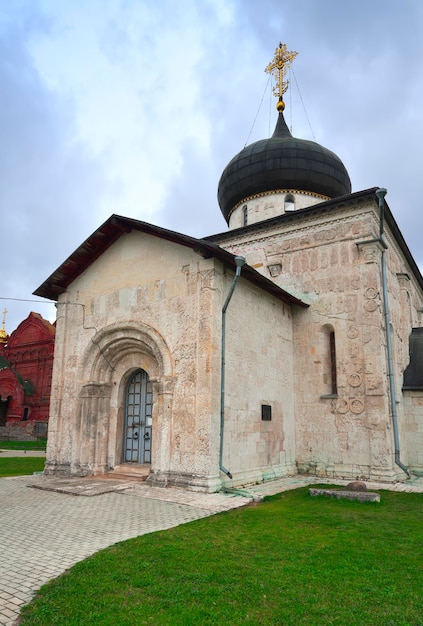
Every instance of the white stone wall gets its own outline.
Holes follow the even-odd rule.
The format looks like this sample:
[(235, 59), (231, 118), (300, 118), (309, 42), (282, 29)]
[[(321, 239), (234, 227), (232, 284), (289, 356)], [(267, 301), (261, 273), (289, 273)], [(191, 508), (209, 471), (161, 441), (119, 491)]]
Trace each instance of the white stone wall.
[[(311, 307), (306, 311), (296, 311), (294, 318), (296, 457), (299, 471), (348, 478), (360, 477), (394, 480), (405, 475), (395, 464), (387, 365), (386, 340), (381, 278), (381, 245), (376, 243), (359, 243), (378, 238), (380, 217), (375, 203), (336, 210), (333, 215), (327, 214), (259, 231), (256, 238), (253, 232), (232, 240), (229, 232), (227, 242), (219, 244), (236, 254), (244, 254), (249, 264), (287, 290), (309, 302)], [(422, 294), (397, 244), (387, 231), (386, 236), (388, 247), (386, 255), (393, 344), (398, 418), (405, 464), (407, 460), (404, 412), (401, 388), (403, 371), (408, 362), (408, 337), (412, 326), (420, 325), (418, 310), (422, 303)], [(325, 331), (335, 331), (338, 393), (332, 398), (328, 388), (327, 343), (325, 347)]]
[[(219, 471), (221, 315), (222, 307), (234, 275), (213, 259), (203, 259), (190, 249), (144, 234), (133, 232), (123, 236), (74, 281), (59, 299), (47, 464), (47, 473), (83, 475), (100, 474), (114, 470), (122, 461), (122, 449), (125, 387), (132, 373), (139, 368), (146, 370), (153, 385), (153, 446), (150, 481), (154, 484), (177, 484), (199, 489), (213, 490), (219, 488), (222, 476)], [(292, 383), (292, 324), (289, 307), (241, 279), (228, 312), (228, 405), (225, 456), (238, 482), (250, 476), (260, 480), (268, 470), (278, 475), (292, 469), (294, 443)], [(271, 423), (261, 423), (260, 402), (272, 403), (273, 418)]]
[(133, 232), (123, 236), (72, 283), (67, 292), (59, 299), (51, 414), (52, 422), (47, 460), (51, 470), (78, 473), (101, 473), (113, 468), (121, 462), (121, 451), (124, 391), (127, 380), (137, 368), (145, 369), (153, 381), (156, 402), (153, 411), (153, 453), (152, 470), (159, 476), (175, 472), (183, 482), (184, 474), (195, 475), (208, 486), (219, 478), (215, 460), (218, 445), (209, 436), (218, 429), (218, 395), (219, 373), (217, 325), (213, 314), (215, 294), (213, 260), (204, 260), (189, 249), (141, 233)]
[[(225, 417), (223, 466), (233, 474), (233, 480), (225, 483), (234, 485), (249, 483), (295, 473), (295, 436), (293, 380), (293, 344), (291, 307), (260, 291), (241, 278), (235, 291), (227, 311), (226, 331)], [(262, 420), (262, 405), (271, 406), (271, 421)], [(231, 276), (226, 279), (225, 293), (229, 292)]]
[[(82, 475), (112, 471), (121, 463), (125, 385), (136, 368), (146, 369), (154, 386), (152, 480), (153, 484), (178, 484), (206, 490), (218, 489), (222, 482), (236, 486), (296, 472), (338, 477), (395, 480), (405, 475), (395, 464), (381, 273), (382, 246), (374, 241), (380, 233), (377, 204), (363, 202), (326, 213), (236, 236), (229, 234), (221, 246), (246, 257), (247, 263), (283, 288), (311, 304), (307, 310), (288, 306), (241, 277), (228, 308), (226, 322), (225, 417), (223, 464), (233, 475), (232, 481), (219, 472), (221, 337), (222, 307), (235, 275), (213, 259), (203, 259), (189, 248), (135, 231), (122, 236), (59, 297), (47, 459), (47, 472)], [(393, 236), (386, 230), (386, 258), (395, 378), (396, 401), (402, 462), (415, 469), (421, 467), (422, 400), (418, 394), (402, 394), (402, 375), (408, 363), (408, 338), (412, 328), (422, 325), (423, 293)], [(332, 394), (328, 335), (335, 332), (337, 388)], [(261, 405), (271, 406), (272, 421), (261, 420)]]

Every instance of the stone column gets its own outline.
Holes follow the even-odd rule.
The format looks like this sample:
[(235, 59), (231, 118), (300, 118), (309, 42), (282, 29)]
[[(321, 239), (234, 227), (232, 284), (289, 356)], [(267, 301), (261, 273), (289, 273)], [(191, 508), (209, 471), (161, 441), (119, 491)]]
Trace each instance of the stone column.
[(110, 407), (111, 383), (88, 383), (82, 387), (80, 394), (80, 408), (79, 433), (75, 432), (75, 441), (72, 468), (72, 473), (78, 475), (84, 475), (101, 474), (107, 472), (107, 458), (108, 436), (110, 417)]
[(173, 397), (175, 378), (170, 376), (165, 376), (155, 379), (150, 379), (153, 389), (153, 429), (152, 456), (151, 473), (148, 482), (154, 484), (166, 484), (171, 462), (172, 411)]

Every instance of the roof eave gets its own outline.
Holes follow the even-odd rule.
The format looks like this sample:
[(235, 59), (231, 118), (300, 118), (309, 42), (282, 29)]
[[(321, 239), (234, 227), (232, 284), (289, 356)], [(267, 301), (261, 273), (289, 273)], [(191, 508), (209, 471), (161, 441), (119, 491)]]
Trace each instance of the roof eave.
[[(214, 257), (231, 269), (236, 270), (235, 256), (222, 248), (214, 242), (195, 238), (144, 222), (116, 215), (113, 215), (105, 222), (89, 237), (34, 291), (34, 295), (56, 301), (61, 293), (66, 292), (68, 286), (80, 275), (109, 247), (124, 233), (136, 230), (190, 248), (197, 254), (206, 259)], [(308, 307), (309, 305), (279, 287), (249, 266), (245, 265), (241, 273), (252, 283), (265, 290), (286, 303), (303, 307)]]

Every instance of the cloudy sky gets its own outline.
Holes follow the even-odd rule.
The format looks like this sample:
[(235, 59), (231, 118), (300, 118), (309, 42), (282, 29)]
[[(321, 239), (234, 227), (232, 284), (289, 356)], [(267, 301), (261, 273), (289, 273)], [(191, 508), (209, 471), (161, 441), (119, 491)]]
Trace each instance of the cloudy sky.
[(216, 200), (217, 183), (224, 166), (245, 144), (271, 135), (277, 116), (265, 69), (280, 41), (297, 52), (285, 116), (295, 136), (315, 140), (337, 153), (348, 169), (354, 192), (374, 186), (387, 186), (389, 205), (419, 265), (423, 269), (421, 174), (423, 139), (423, 1), (417, 0), (46, 0), (3, 0), (0, 4), (0, 213), (2, 221), (0, 308), (8, 307), (6, 329), (9, 333), (33, 310), (54, 320), (53, 306), (25, 301), (71, 252), (114, 212), (199, 237), (227, 229)]

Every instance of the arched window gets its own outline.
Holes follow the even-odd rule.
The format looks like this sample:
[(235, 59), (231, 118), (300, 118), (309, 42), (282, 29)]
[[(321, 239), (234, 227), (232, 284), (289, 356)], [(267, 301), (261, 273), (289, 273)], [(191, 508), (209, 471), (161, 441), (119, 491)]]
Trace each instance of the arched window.
[(284, 202), (284, 206), (285, 212), (287, 212), (295, 210), (295, 199), (293, 195), (288, 193), (285, 197)]

